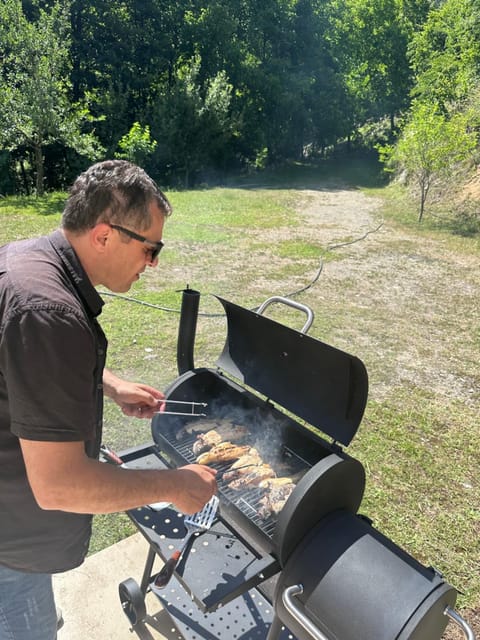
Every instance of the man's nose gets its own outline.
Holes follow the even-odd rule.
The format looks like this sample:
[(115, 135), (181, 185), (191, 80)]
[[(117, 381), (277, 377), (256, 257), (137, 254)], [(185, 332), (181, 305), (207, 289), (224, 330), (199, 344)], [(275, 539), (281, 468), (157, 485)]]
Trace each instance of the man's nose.
[(148, 260), (147, 258), (147, 265), (150, 267), (156, 267), (158, 264), (158, 257), (152, 260), (151, 256)]

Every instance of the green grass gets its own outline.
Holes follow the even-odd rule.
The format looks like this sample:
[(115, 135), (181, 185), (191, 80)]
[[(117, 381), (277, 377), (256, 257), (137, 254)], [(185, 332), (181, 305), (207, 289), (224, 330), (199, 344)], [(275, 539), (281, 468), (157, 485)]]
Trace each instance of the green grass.
[[(108, 295), (101, 320), (109, 339), (108, 365), (121, 375), (164, 388), (177, 376), (175, 360), (181, 290), (188, 284), (202, 293), (195, 351), (196, 366), (212, 366), (224, 346), (225, 324), (215, 293), (251, 309), (271, 295), (283, 295), (309, 285), (324, 262), (325, 271), (307, 293), (297, 298), (313, 308), (316, 318), (310, 334), (361, 357), (367, 366), (373, 391), (362, 424), (347, 452), (361, 461), (367, 472), (366, 492), (360, 511), (372, 518), (375, 526), (424, 564), (436, 566), (460, 592), (459, 608), (480, 609), (480, 497), (478, 469), (480, 465), (480, 318), (478, 302), (480, 263), (480, 234), (455, 233), (451, 216), (426, 216), (423, 225), (417, 223), (416, 206), (399, 186), (383, 187), (377, 171), (361, 159), (349, 164), (340, 159), (331, 164), (321, 163), (320, 167), (295, 165), (285, 171), (254, 176), (228, 187), (168, 193), (175, 210), (165, 227), (165, 249), (157, 269), (149, 270), (127, 295), (138, 302)], [(384, 222), (385, 232), (359, 245), (330, 251), (318, 235), (305, 233), (302, 210), (309, 197), (303, 189), (339, 188), (361, 189), (384, 202), (375, 217)], [(8, 198), (0, 200), (0, 242), (46, 233), (58, 226), (65, 194), (51, 194), (41, 198)], [(124, 416), (110, 400), (105, 401), (105, 441), (117, 450), (151, 441), (150, 424)], [(456, 397), (433, 390), (420, 375), (413, 384), (408, 376), (391, 385), (399, 360), (408, 369), (411, 358), (437, 363), (440, 369), (472, 390), (465, 395), (461, 389)], [(136, 531), (125, 515), (95, 517), (91, 553)], [(273, 307), (270, 316), (298, 329), (304, 322), (293, 310)], [(418, 262), (426, 274), (420, 285), (409, 273)], [(328, 266), (345, 265), (346, 271), (339, 280), (332, 279)], [(392, 281), (405, 300), (393, 311)], [(364, 271), (372, 254), (380, 259), (381, 268)], [(441, 267), (441, 278), (428, 280), (429, 268)], [(389, 392), (375, 395), (375, 387), (385, 383)], [(408, 281), (413, 293), (406, 295), (402, 288)]]
[(371, 517), (374, 513), (374, 525), (427, 566), (432, 565), (444, 574), (462, 593), (462, 600), (467, 603), (477, 600), (480, 592), (480, 574), (478, 570), (480, 529), (480, 507), (475, 489), (479, 471), (473, 461), (478, 458), (478, 417), (475, 410), (468, 410), (461, 402), (455, 401), (440, 405), (437, 398), (417, 388), (408, 386), (398, 391), (392, 399), (383, 403), (371, 402), (358, 435), (349, 452), (361, 459), (370, 471), (362, 510)]

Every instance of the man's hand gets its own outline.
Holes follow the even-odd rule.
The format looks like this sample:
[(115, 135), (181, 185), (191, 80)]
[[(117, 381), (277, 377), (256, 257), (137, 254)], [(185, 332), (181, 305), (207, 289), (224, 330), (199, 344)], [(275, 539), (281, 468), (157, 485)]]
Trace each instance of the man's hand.
[(217, 484), (215, 478), (217, 471), (205, 465), (191, 464), (175, 469), (178, 482), (178, 491), (172, 498), (172, 502), (182, 513), (189, 514), (195, 513), (203, 507), (217, 491)]
[(125, 415), (134, 417), (151, 419), (155, 413), (161, 410), (165, 396), (162, 392), (155, 388), (145, 384), (126, 381), (116, 376), (105, 368), (103, 378), (105, 394), (118, 404)]

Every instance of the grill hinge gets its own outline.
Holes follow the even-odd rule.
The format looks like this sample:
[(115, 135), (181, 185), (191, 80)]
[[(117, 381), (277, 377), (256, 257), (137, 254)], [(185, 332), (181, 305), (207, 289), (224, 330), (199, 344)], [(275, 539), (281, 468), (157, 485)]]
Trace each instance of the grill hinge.
[(331, 444), (331, 448), (334, 454), (335, 453), (343, 452), (343, 450), (336, 440), (332, 440)]

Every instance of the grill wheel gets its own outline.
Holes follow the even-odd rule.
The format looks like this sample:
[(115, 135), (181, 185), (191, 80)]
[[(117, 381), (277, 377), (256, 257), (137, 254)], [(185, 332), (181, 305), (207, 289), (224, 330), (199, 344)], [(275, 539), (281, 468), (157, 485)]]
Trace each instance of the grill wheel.
[(136, 581), (132, 578), (129, 578), (119, 584), (119, 595), (122, 607), (125, 614), (133, 627), (146, 618), (147, 613), (145, 604), (144, 595)]

